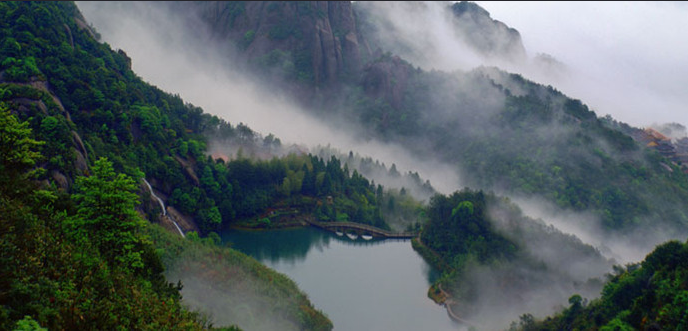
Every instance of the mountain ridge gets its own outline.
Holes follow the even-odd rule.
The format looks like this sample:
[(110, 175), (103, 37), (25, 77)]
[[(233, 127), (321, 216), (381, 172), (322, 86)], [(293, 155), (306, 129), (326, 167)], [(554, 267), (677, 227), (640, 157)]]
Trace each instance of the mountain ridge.
[[(1, 100), (9, 104), (13, 114), (47, 144), (40, 150), (48, 160), (39, 164), (39, 179), (59, 187), (37, 198), (65, 214), (49, 214), (50, 233), (70, 236), (74, 233), (61, 229), (62, 217), (82, 223), (75, 210), (89, 210), (68, 192), (76, 182), (82, 183), (92, 169), (84, 164), (106, 164), (97, 157), (106, 156), (112, 160), (114, 169), (132, 178), (149, 177), (155, 188), (166, 195), (166, 202), (193, 216), (207, 238), (190, 235), (190, 240), (214, 241), (213, 231), (240, 217), (251, 219), (276, 200), (318, 207), (311, 212), (321, 218), (346, 220), (350, 217), (383, 225), (381, 207), (393, 200), (356, 171), (351, 171), (335, 157), (327, 159), (303, 154), (291, 154), (278, 159), (256, 161), (237, 152), (236, 159), (219, 160), (206, 155), (208, 137), (223, 137), (250, 150), (272, 150), (281, 144), (274, 136), (262, 136), (243, 124), (233, 125), (143, 82), (131, 70), (131, 61), (122, 50), (117, 52), (94, 40), (98, 33), (72, 18), (79, 9), (72, 4), (49, 5), (53, 13), (41, 4), (7, 3), (4, 7), (3, 35)], [(632, 138), (599, 118), (579, 100), (569, 99), (550, 86), (546, 87), (496, 69), (480, 68), (463, 74), (421, 70), (392, 53), (377, 53), (362, 81), (345, 79), (347, 96), (356, 101), (348, 118), (366, 123), (368, 135), (382, 140), (401, 141), (421, 155), (456, 162), (473, 171), (473, 187), (500, 187), (528, 193), (542, 193), (560, 206), (582, 211), (592, 206), (603, 216), (609, 234), (641, 223), (643, 230), (663, 219), (685, 227), (685, 215), (672, 204), (685, 200), (686, 180), (675, 164), (635, 143)], [(451, 247), (444, 257), (464, 267), (475, 261), (499, 261), (491, 251), (508, 256), (515, 249), (490, 228), (495, 225), (484, 216), (483, 192), (466, 190), (450, 197), (436, 196), (436, 215), (431, 217), (425, 243), (437, 249)], [(305, 301), (299, 302), (306, 308), (296, 320), (317, 329), (331, 329), (331, 324)], [(318, 66), (322, 85), (347, 62), (328, 66), (324, 56)], [(442, 222), (467, 231), (464, 239), (442, 238)], [(2, 208), (30, 217), (42, 229), (38, 209), (27, 212), (6, 204), (4, 190)], [(269, 27), (264, 33), (276, 40), (297, 39), (299, 29), (288, 29), (287, 39), (280, 39), (285, 31)], [(37, 315), (36, 310), (25, 309), (40, 322), (59, 326), (59, 314)], [(325, 34), (334, 34), (332, 27), (307, 15), (310, 28)], [(289, 59), (277, 51), (273, 68), (290, 73)], [(21, 319), (19, 305), (7, 305), (11, 319), (2, 319), (3, 326)], [(139, 210), (150, 219), (156, 219), (157, 205), (151, 200)], [(151, 260), (151, 277), (160, 275), (154, 252), (143, 250)], [(274, 11), (307, 10), (296, 4), (283, 4)], [(3, 244), (24, 247), (21, 241), (3, 235)], [(178, 248), (176, 241), (165, 237), (159, 241)], [(260, 225), (271, 224), (271, 219), (255, 219)], [(88, 252), (111, 254), (107, 249), (99, 248)], [(163, 291), (176, 301), (173, 288)], [(33, 205), (12, 196), (10, 201)], [(520, 223), (514, 219), (505, 218), (505, 224)], [(320, 206), (313, 196), (328, 201)], [(2, 269), (14, 277), (19, 271)], [(44, 304), (52, 296), (35, 299)], [(673, 196), (661, 190), (671, 186)], [(200, 248), (189, 244), (190, 254)], [(47, 203), (52, 193), (60, 198)], [(485, 245), (485, 237), (498, 245)], [(54, 293), (41, 287), (41, 293)], [(14, 216), (11, 224), (20, 224)], [(653, 217), (639, 218), (646, 213)]]

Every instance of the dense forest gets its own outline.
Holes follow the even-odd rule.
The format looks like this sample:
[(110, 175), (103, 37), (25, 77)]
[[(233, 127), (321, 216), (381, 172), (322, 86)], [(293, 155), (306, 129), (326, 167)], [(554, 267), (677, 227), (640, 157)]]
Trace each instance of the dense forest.
[[(125, 50), (114, 51), (87, 22), (73, 2), (1, 2), (0, 7), (0, 319), (0, 328), (99, 329), (205, 329), (239, 324), (271, 329), (275, 320), (255, 318), (270, 313), (283, 328), (298, 330), (331, 330), (333, 324), (290, 279), (219, 243), (218, 232), (231, 227), (270, 228), (300, 224), (305, 220), (358, 222), (393, 231), (420, 230), (413, 247), (443, 273), (428, 294), (468, 318), (480, 318), (480, 307), (500, 297), (502, 306), (527, 306), (537, 291), (566, 293), (571, 306), (554, 317), (541, 319), (525, 313), (513, 329), (666, 328), (686, 326), (685, 244), (673, 241), (661, 245), (641, 263), (618, 267), (590, 245), (526, 215), (512, 201), (492, 192), (541, 196), (563, 210), (590, 211), (600, 218), (604, 234), (627, 234), (641, 228), (651, 244), (663, 230), (685, 233), (688, 225), (688, 178), (677, 163), (637, 142), (618, 122), (602, 119), (579, 100), (572, 100), (550, 86), (542, 86), (491, 67), (452, 73), (424, 71), (374, 43), (379, 32), (365, 4), (336, 4), (328, 11), (308, 3), (273, 3), (264, 8), (274, 17), (284, 14), (279, 22), (255, 30), (247, 29), (252, 3), (229, 2), (230, 23), (210, 26), (233, 29), (225, 35), (246, 58), (246, 67), (309, 100), (322, 116), (360, 124), (363, 137), (401, 144), (420, 158), (452, 164), (472, 188), (440, 195), (416, 173), (402, 174), (368, 157), (321, 148), (313, 153), (290, 149), (272, 134), (264, 136), (242, 123), (234, 125), (149, 84), (135, 74)], [(203, 310), (203, 298), (182, 298), (180, 291), (186, 284), (176, 281), (190, 274), (225, 296), (226, 308), (246, 297), (258, 298), (239, 309), (223, 310), (228, 322), (219, 325)], [(325, 66), (327, 55), (312, 52), (308, 30), (342, 7), (358, 20), (333, 19), (333, 43), (339, 45), (337, 70)], [(212, 140), (238, 150), (234, 155), (215, 155), (208, 148)], [(390, 189), (369, 179), (382, 175), (405, 184), (401, 189)], [(178, 216), (185, 239), (169, 230), (168, 212)], [(173, 10), (195, 8), (196, 3), (166, 4)], [(359, 49), (367, 38), (377, 51)], [(163, 197), (164, 205), (154, 202), (153, 194)], [(598, 277), (613, 269), (605, 283)], [(589, 302), (584, 298), (599, 294), (603, 297)], [(301, 23), (289, 22), (295, 12)], [(484, 283), (499, 285), (487, 291)]]
[[(490, 321), (494, 324), (480, 326), (489, 329), (498, 328), (504, 317), (484, 316), (488, 312), (501, 311), (503, 316), (507, 316), (519, 306), (534, 309), (544, 302), (555, 305), (561, 294), (577, 292), (589, 296), (597, 295), (603, 282), (599, 277), (612, 268), (614, 261), (608, 260), (595, 248), (538, 220), (525, 216), (519, 208), (508, 199), (489, 193), (464, 189), (448, 196), (434, 195), (426, 209), (427, 220), (419, 237), (413, 240), (414, 248), (443, 273), (431, 287), (428, 294), (432, 299), (446, 305), (463, 319), (470, 321)], [(533, 301), (543, 293), (546, 298)]]
[[(275, 2), (265, 5), (247, 2), (201, 2), (150, 5), (169, 9), (169, 15), (180, 15), (180, 21), (190, 20), (189, 30), (197, 30), (199, 43), (217, 50), (214, 54), (232, 59), (237, 65), (229, 62), (221, 64), (233, 70), (244, 70), (263, 78), (260, 83), (291, 94), (316, 116), (338, 123), (352, 123), (356, 135), (401, 145), (421, 159), (451, 164), (465, 181), (464, 186), (519, 196), (534, 196), (548, 201), (562, 210), (577, 212), (592, 211), (607, 234), (629, 234), (641, 227), (647, 236), (662, 240), (657, 224), (676, 232), (687, 233), (688, 211), (684, 202), (688, 197), (688, 178), (679, 163), (646, 146), (647, 142), (637, 140), (608, 119), (600, 117), (581, 100), (569, 98), (554, 87), (541, 85), (494, 67), (479, 67), (465, 71), (446, 72), (422, 69), (393, 51), (407, 55), (423, 53), (423, 49), (412, 49), (414, 40), (383, 38), (396, 27), (384, 21), (385, 6), (372, 3), (325, 3)], [(521, 48), (519, 33), (511, 30), (505, 46), (495, 36), (500, 27), (480, 6), (463, 2), (446, 5), (447, 12), (454, 15), (458, 30), (476, 36), (468, 45), (488, 53), (507, 56)], [(474, 17), (476, 22), (461, 26), (463, 15)], [(408, 10), (424, 10), (424, 4), (407, 4)], [(405, 4), (391, 4), (388, 10), (403, 8)]]
[[(254, 218), (280, 200), (299, 197), (312, 212), (336, 219), (347, 219), (350, 214), (365, 222), (385, 226), (375, 202), (383, 191), (355, 172), (349, 173), (335, 157), (325, 161), (309, 155), (295, 155), (263, 162), (241, 158), (226, 162), (206, 156), (207, 136), (220, 135), (247, 145), (263, 144), (262, 138), (243, 125), (234, 126), (144, 82), (130, 70), (130, 62), (125, 53), (112, 51), (106, 43), (100, 43), (73, 3), (4, 2), (2, 6), (2, 38), (0, 98), (2, 102), (3, 246), (2, 326), (11, 330), (18, 323), (36, 323), (51, 328), (107, 328), (116, 327), (145, 328), (204, 328), (213, 324), (207, 317), (180, 304), (180, 284), (168, 283), (162, 272), (175, 263), (171, 258), (160, 260), (160, 241), (151, 241), (147, 233), (160, 225), (145, 222), (143, 216), (157, 223), (158, 208), (144, 188), (142, 180), (148, 178), (158, 192), (165, 194), (169, 203), (194, 220), (200, 233), (206, 235), (241, 219)], [(331, 323), (299, 293), (292, 298), (303, 298), (284, 314), (296, 329), (331, 329)], [(279, 276), (274, 271), (264, 270), (251, 291), (267, 291), (262, 283)], [(250, 269), (250, 258), (233, 259), (229, 266)], [(296, 285), (288, 281), (271, 286), (298, 293)], [(316, 209), (318, 198), (332, 197), (332, 203)], [(212, 249), (195, 250), (197, 255), (215, 254)]]
[(2, 161), (0, 201), (2, 236), (0, 240), (2, 251), (0, 301), (0, 325), (5, 329), (46, 327), (50, 329), (131, 328), (176, 328), (203, 329), (210, 326), (201, 314), (182, 308), (178, 287), (168, 282), (162, 274), (163, 265), (150, 240), (141, 233), (147, 225), (136, 212), (138, 186), (133, 178), (113, 171), (111, 162), (100, 158), (92, 168), (92, 176), (76, 178), (74, 193), (70, 194), (48, 187), (41, 188), (33, 179), (41, 173), (34, 168), (36, 161), (46, 157), (37, 150), (46, 143), (34, 139), (28, 122), (21, 122), (3, 106), (0, 112), (2, 127)]
[(667, 329), (682, 330), (688, 327), (686, 308), (688, 304), (687, 278), (688, 243), (670, 241), (656, 247), (642, 262), (630, 264), (624, 267), (616, 267), (613, 273), (608, 275), (608, 280), (601, 293), (601, 297), (588, 302), (579, 295), (572, 295), (569, 299), (570, 306), (555, 316), (540, 320), (529, 314), (521, 316), (520, 321), (512, 324), (511, 330), (584, 330), (596, 329), (603, 330), (662, 330)]

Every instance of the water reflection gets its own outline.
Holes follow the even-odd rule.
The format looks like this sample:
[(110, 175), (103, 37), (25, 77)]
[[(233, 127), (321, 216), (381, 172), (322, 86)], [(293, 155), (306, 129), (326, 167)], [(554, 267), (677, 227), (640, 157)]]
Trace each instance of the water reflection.
[(263, 262), (268, 261), (272, 263), (276, 263), (282, 261), (293, 263), (304, 261), (308, 253), (312, 247), (318, 250), (328, 247), (330, 242), (331, 237), (310, 229), (300, 228), (295, 229), (268, 231), (257, 231), (229, 230), (221, 234), (223, 242), (238, 250)]
[(427, 296), (428, 287), (439, 275), (412, 248), (409, 239), (349, 239), (346, 235), (338, 236), (333, 233), (311, 228), (301, 228), (289, 230), (259, 231), (227, 231), (221, 235), (222, 239), (236, 249), (254, 257), (269, 267), (290, 277), (309, 297), (315, 306), (329, 316), (337, 330), (456, 330), (461, 328), (450, 320), (444, 308), (431, 301)]
[(334, 241), (353, 246), (373, 246), (391, 242), (410, 241), (406, 239), (381, 239), (377, 238), (365, 239), (360, 236), (354, 239), (344, 234), (340, 236), (333, 233), (312, 228), (302, 228), (260, 231), (246, 230), (228, 230), (222, 233), (221, 237), (224, 243), (255, 258), (260, 261), (268, 261), (272, 263), (283, 262), (295, 263), (304, 261), (311, 248), (320, 251), (330, 247), (330, 242)]

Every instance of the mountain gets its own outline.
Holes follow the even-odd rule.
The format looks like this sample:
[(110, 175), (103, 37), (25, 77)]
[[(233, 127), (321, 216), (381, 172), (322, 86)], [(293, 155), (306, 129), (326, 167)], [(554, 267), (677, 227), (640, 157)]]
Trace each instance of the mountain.
[(455, 17), (455, 23), (461, 35), (466, 37), (475, 48), (488, 57), (501, 57), (513, 61), (525, 61), (526, 57), (526, 52), (521, 40), (520, 33), (516, 30), (499, 21), (492, 19), (487, 11), (476, 4), (471, 2), (464, 1), (455, 3), (450, 7)]
[(517, 325), (514, 321), (511, 330), (550, 330), (573, 329), (614, 329), (619, 330), (648, 329), (652, 330), (673, 329), (682, 329), (686, 327), (686, 307), (688, 303), (686, 299), (686, 262), (687, 242), (669, 241), (658, 246), (641, 262), (615, 268), (615, 272), (610, 275), (600, 298), (591, 301), (583, 300), (580, 295), (573, 295), (569, 300), (570, 306), (554, 316), (543, 319), (535, 319), (531, 314), (524, 314)]
[[(570, 214), (577, 215), (563, 225), (584, 230), (590, 243), (599, 248), (605, 256), (624, 260), (622, 247), (633, 247), (646, 252), (666, 239), (686, 237), (688, 221), (688, 180), (679, 159), (655, 147), (641, 131), (607, 117), (601, 118), (581, 100), (572, 99), (551, 86), (545, 86), (494, 66), (503, 63), (523, 61), (524, 51), (518, 32), (491, 18), (486, 11), (471, 3), (438, 5), (425, 3), (356, 3), (352, 4), (355, 32), (360, 57), (350, 63), (360, 63), (357, 75), (346, 75), (333, 85), (320, 81), (314, 87), (286, 70), (299, 60), (294, 56), (296, 47), (264, 32), (261, 47), (283, 56), (254, 69), (257, 77), (277, 77), (270, 86), (273, 91), (289, 91), (298, 86), (308, 86), (309, 95), (296, 93), (292, 96), (312, 113), (337, 123), (351, 123), (354, 134), (364, 139), (400, 145), (420, 159), (453, 165), (463, 181), (459, 184), (552, 208), (557, 215)], [(468, 69), (448, 72), (433, 69), (434, 38), (448, 34), (457, 55), (452, 61), (467, 61)], [(239, 60), (257, 63), (262, 56), (242, 51), (241, 38), (215, 39), (206, 45), (231, 58), (223, 49), (231, 46)], [(469, 247), (468, 251), (484, 252), (481, 245), (473, 246), (472, 237), (440, 236), (423, 243), (436, 251), (456, 245)], [(229, 24), (213, 24), (211, 20), (209, 36), (244, 35), (250, 30)], [(325, 3), (264, 3), (265, 8), (301, 7), (304, 13), (313, 11)], [(441, 260), (450, 266), (465, 256), (458, 250), (446, 254)], [(308, 61), (301, 71), (315, 76), (322, 68), (321, 64)], [(507, 245), (485, 244), (500, 252), (506, 260), (513, 258)], [(561, 65), (554, 59), (543, 55), (535, 59), (559, 69)], [(436, 217), (428, 219), (428, 231), (436, 221), (444, 229), (452, 223)], [(436, 30), (436, 21), (451, 22), (452, 30)], [(303, 31), (285, 39), (312, 36), (315, 30)], [(454, 220), (459, 228), (472, 226), (469, 219)], [(337, 17), (330, 9), (321, 19)], [(257, 15), (248, 21), (259, 21), (263, 16)], [(236, 70), (229, 60), (226, 69)], [(454, 201), (449, 211), (463, 201)], [(299, 15), (283, 14), (298, 20)], [(248, 9), (239, 16), (250, 16)]]
[[(446, 72), (421, 69), (412, 60), (421, 61), (416, 54), (434, 54), (430, 46), (433, 34), (421, 29), (406, 31), (402, 22), (445, 20), (451, 23), (453, 36), (464, 41), (457, 53), (456, 62), (467, 56), (461, 50), (469, 50), (489, 63), (490, 58), (499, 57), (502, 62), (523, 60), (524, 50), (518, 32), (491, 18), (488, 12), (473, 3), (347, 3), (337, 6), (327, 3), (286, 3), (236, 4), (196, 2), (180, 5), (187, 12), (236, 13), (234, 22), (229, 15), (209, 15), (188, 29), (201, 24), (208, 33), (209, 47), (232, 59), (233, 53), (223, 53), (226, 48), (232, 48), (242, 62), (263, 63), (254, 69), (258, 76), (268, 72), (277, 84), (275, 91), (297, 89), (310, 91), (307, 97), (299, 93), (293, 95), (313, 113), (337, 123), (353, 123), (352, 129), (359, 137), (402, 145), (418, 158), (454, 165), (465, 186), (494, 191), (513, 196), (541, 199), (564, 211), (583, 213), (589, 211), (605, 236), (622, 236), (632, 243), (638, 231), (651, 238), (649, 247), (667, 238), (666, 233), (686, 234), (688, 222), (688, 179), (679, 159), (647, 146), (647, 142), (606, 118), (601, 118), (580, 100), (571, 99), (551, 86), (544, 86), (492, 66), (479, 66), (463, 71)], [(336, 55), (336, 68), (349, 67), (347, 76), (323, 74), (324, 62), (305, 61), (295, 76), (284, 70), (299, 62), (298, 50), (316, 60), (321, 49)], [(293, 34), (275, 35), (275, 19), (252, 6), (276, 13), (294, 23)], [(339, 43), (311, 43), (323, 30), (317, 25), (330, 26)], [(240, 37), (258, 28), (262, 30), (242, 49)], [(280, 54), (268, 62), (263, 61), (267, 53)], [(299, 77), (330, 77), (304, 82)], [(229, 71), (238, 68), (229, 61), (224, 64)], [(262, 22), (253, 26), (238, 22)], [(173, 5), (172, 14), (181, 12)], [(344, 39), (352, 42), (345, 47)]]
[(246, 2), (242, 1), (222, 2), (194, 2), (174, 2), (155, 4), (166, 7), (173, 13), (182, 13), (180, 20), (194, 27), (192, 31), (199, 37), (223, 49), (239, 67), (249, 67), (267, 81), (277, 79), (291, 93), (299, 96), (302, 101), (315, 97), (318, 90), (336, 91), (344, 81), (355, 79), (363, 64), (370, 56), (370, 51), (357, 30), (351, 2)]
[[(287, 174), (286, 158), (256, 163), (247, 159), (236, 159), (231, 175), (225, 162), (212, 159), (206, 152), (207, 135), (220, 136), (253, 151), (268, 150), (280, 144), (273, 136), (264, 141), (245, 125), (234, 126), (142, 81), (131, 69), (131, 61), (124, 51), (113, 51), (108, 45), (97, 41), (98, 33), (87, 24), (74, 2), (45, 3), (5, 2), (0, 6), (2, 42), (0, 77), (0, 105), (2, 112), (0, 217), (2, 254), (0, 294), (0, 323), (3, 329), (41, 325), (52, 329), (169, 328), (199, 329), (213, 327), (208, 316), (184, 305), (180, 293), (183, 284), (168, 282), (169, 272), (179, 265), (193, 265), (199, 279), (210, 276), (206, 266), (192, 264), (223, 255), (227, 260), (212, 265), (233, 271), (234, 277), (222, 276), (215, 283), (229, 282), (219, 292), (243, 283), (243, 292), (265, 299), (242, 306), (237, 316), (266, 309), (277, 312), (276, 319), (264, 319), (264, 323), (276, 322), (289, 329), (332, 329), (331, 322), (309, 302), (293, 282), (236, 251), (218, 246), (211, 231), (221, 227), (223, 214), (227, 221), (236, 221), (236, 214), (257, 217), (266, 204), (291, 193), (297, 178), (303, 179), (312, 159), (317, 170), (329, 165), (333, 179), (323, 170), (322, 179), (329, 179), (327, 191), (335, 203), (350, 203), (339, 194), (342, 184), (355, 182), (369, 194), (376, 194), (368, 181), (355, 174), (345, 173), (334, 156), (328, 161), (301, 154), (290, 157), (294, 171)], [(161, 225), (188, 235), (186, 239), (160, 231)], [(348, 194), (362, 194), (357, 188), (347, 184)], [(270, 294), (276, 289), (285, 296), (279, 298)], [(230, 313), (237, 303), (222, 307)], [(310, 189), (322, 187), (314, 180)], [(379, 217), (370, 206), (370, 217)], [(209, 236), (201, 240), (196, 232)], [(291, 178), (293, 185), (282, 185)], [(345, 215), (345, 207), (336, 216)], [(172, 224), (179, 222), (179, 231)]]
[(393, 2), (384, 4), (373, 2), (241, 2), (174, 2), (153, 4), (166, 9), (189, 27), (194, 36), (221, 50), (222, 56), (230, 57), (237, 68), (247, 67), (264, 79), (263, 84), (278, 81), (280, 86), (311, 108), (320, 108), (323, 104), (310, 101), (314, 97), (326, 103), (342, 89), (359, 81), (361, 72), (369, 62), (381, 56), (385, 52), (391, 52), (413, 63), (425, 64), (436, 59), (424, 58), (434, 52), (427, 48), (438, 47), (430, 42), (432, 34), (421, 35), (425, 29), (417, 29), (418, 33), (409, 35), (410, 30), (392, 19), (393, 16), (409, 16), (407, 20), (430, 22), (436, 18), (447, 20), (452, 27), (455, 42), (475, 53), (499, 61), (522, 63), (526, 61), (525, 49), (517, 31), (491, 18), (488, 12), (472, 2), (431, 4), (419, 2)]
[[(600, 118), (581, 101), (498, 68), (485, 66), (452, 72), (422, 69), (402, 54), (419, 54), (413, 41), (396, 50), (384, 40), (372, 9), (364, 3), (296, 2), (182, 2), (142, 4), (160, 7), (195, 38), (176, 50), (191, 49), (203, 60), (219, 57), (227, 68), (252, 75), (274, 93), (287, 93), (320, 118), (355, 124), (350, 131), (363, 139), (399, 144), (418, 158), (452, 165), (470, 189), (432, 196), (427, 204), (399, 191), (386, 189), (361, 175), (381, 171), (398, 178), (396, 167), (373, 166), (373, 161), (326, 151), (310, 154), (297, 146), (283, 145), (278, 137), (259, 134), (243, 123), (234, 125), (147, 83), (132, 71), (132, 61), (123, 50), (113, 51), (72, 2), (6, 2), (1, 5), (0, 101), (2, 126), (0, 184), (1, 246), (0, 323), (6, 329), (24, 326), (59, 328), (208, 328), (212, 323), (204, 313), (211, 303), (189, 297), (195, 307), (188, 308), (179, 293), (184, 284), (169, 283), (192, 269), (188, 279), (199, 278), (227, 300), (228, 324), (240, 323), (245, 316), (271, 313), (279, 320), (264, 319), (265, 327), (280, 325), (288, 329), (330, 330), (334, 326), (291, 281), (236, 251), (218, 246), (218, 231), (233, 226), (268, 228), (288, 225), (292, 211), (300, 221), (355, 221), (384, 228), (422, 230), (414, 247), (445, 271), (430, 292), (465, 300), (457, 309), (470, 316), (480, 317), (480, 305), (497, 301), (504, 290), (515, 307), (543, 289), (554, 303), (574, 290), (587, 295), (602, 286), (598, 279), (618, 252), (606, 247), (593, 247), (523, 213), (503, 195), (541, 199), (566, 212), (589, 212), (601, 221), (592, 227), (610, 244), (618, 238), (645, 249), (670, 236), (683, 236), (688, 224), (688, 180), (678, 160), (649, 144), (648, 136), (610, 118)], [(461, 3), (438, 8), (473, 54), (519, 62), (523, 52), (520, 36), (473, 3)], [(238, 284), (250, 284), (248, 291), (259, 299), (238, 309), (234, 304)], [(411, 172), (408, 180), (428, 197), (433, 188)], [(210, 143), (220, 141), (228, 149), (211, 151)], [(140, 9), (141, 3), (115, 3)], [(670, 252), (683, 249), (672, 244)]]
[(519, 32), (499, 21), (493, 19), (487, 11), (475, 3), (463, 1), (459, 2), (391, 2), (387, 3), (371, 2), (357, 2), (353, 4), (360, 32), (372, 47), (393, 53), (423, 68), (443, 68), (443, 60), (436, 54), (451, 51), (462, 54), (453, 58), (455, 62), (465, 61), (462, 57), (484, 58), (490, 62), (522, 64), (527, 61), (526, 50), (522, 43)]

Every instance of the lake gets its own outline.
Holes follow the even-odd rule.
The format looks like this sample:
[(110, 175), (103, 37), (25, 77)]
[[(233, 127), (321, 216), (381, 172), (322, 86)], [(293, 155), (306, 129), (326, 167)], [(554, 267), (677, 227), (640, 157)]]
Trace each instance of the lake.
[(450, 319), (445, 309), (427, 297), (427, 290), (439, 273), (428, 265), (413, 249), (409, 239), (365, 240), (359, 237), (355, 240), (318, 229), (308, 227), (286, 230), (251, 231), (229, 230), (220, 235), (225, 243), (231, 243), (232, 247), (253, 257), (267, 266), (290, 277), (308, 296), (316, 308), (324, 312), (334, 324), (334, 330), (342, 331), (355, 330), (410, 330), (459, 330), (464, 328)]

